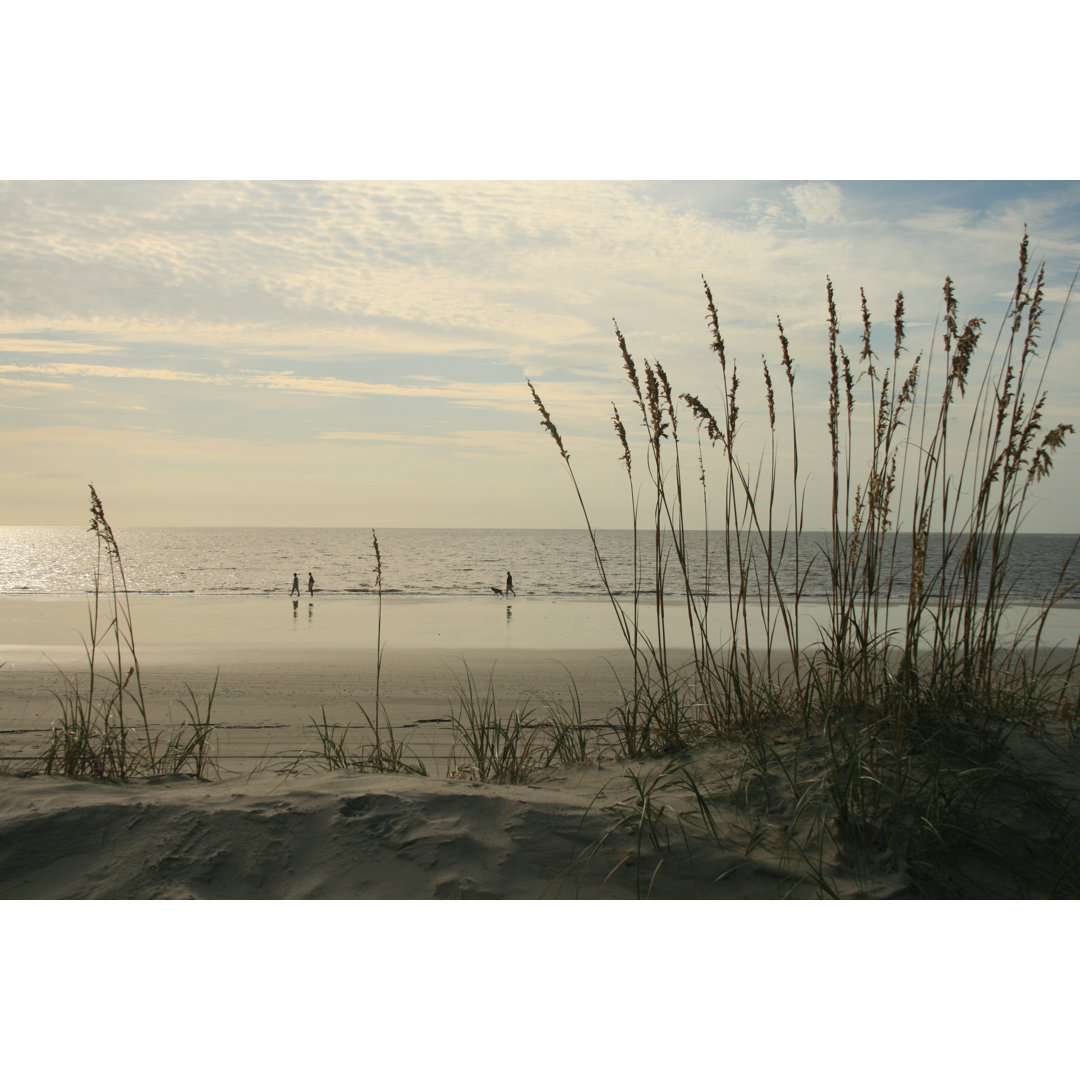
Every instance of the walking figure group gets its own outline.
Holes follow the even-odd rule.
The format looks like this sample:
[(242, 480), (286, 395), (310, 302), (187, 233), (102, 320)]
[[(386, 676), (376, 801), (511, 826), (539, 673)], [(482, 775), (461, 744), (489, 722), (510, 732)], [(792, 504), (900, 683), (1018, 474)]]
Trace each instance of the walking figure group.
[[(511, 573), (507, 570), (505, 585), (505, 589), (501, 590), (496, 587), (491, 587), (493, 593), (498, 596), (505, 596), (508, 598), (516, 595), (513, 584), (513, 579)], [(300, 594), (300, 583), (298, 574), (294, 573), (290, 592), (290, 596), (294, 595), (298, 597)], [(315, 580), (312, 573), (309, 572), (307, 586), (309, 595), (313, 597), (315, 585)]]
[[(300, 596), (300, 587), (298, 575), (294, 573), (292, 584), (290, 591), (290, 596), (295, 594), (296, 596)], [(314, 575), (309, 572), (308, 585), (309, 596), (313, 596), (315, 585)]]

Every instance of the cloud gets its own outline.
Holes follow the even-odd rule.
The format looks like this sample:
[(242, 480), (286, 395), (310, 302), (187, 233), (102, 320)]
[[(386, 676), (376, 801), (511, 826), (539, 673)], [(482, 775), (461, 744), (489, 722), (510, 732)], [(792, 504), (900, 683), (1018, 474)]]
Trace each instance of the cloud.
[(222, 385), (229, 381), (228, 377), (171, 369), (153, 369), (57, 362), (33, 365), (0, 364), (0, 372), (11, 374), (57, 375), (67, 379), (78, 378), (126, 379), (197, 383)]
[(828, 224), (840, 221), (842, 217), (843, 192), (838, 184), (831, 182), (807, 182), (789, 188), (787, 193), (801, 218), (809, 224)]
[[(13, 378), (6, 376), (0, 376), (0, 384), (24, 391), (52, 390), (61, 389), (73, 389), (73, 383), (19, 378)], [(26, 369), (13, 369), (0, 364), (0, 371), (24, 370)]]
[(441, 432), (373, 431), (329, 431), (321, 433), (317, 438), (329, 441), (354, 442), (376, 445), (380, 447), (438, 448), (450, 453), (496, 453), (502, 457), (515, 455), (532, 456), (535, 450), (518, 430), (461, 430)]
[(0, 337), (0, 352), (67, 354), (78, 354), (114, 351), (114, 346), (53, 339), (40, 339), (9, 337)]

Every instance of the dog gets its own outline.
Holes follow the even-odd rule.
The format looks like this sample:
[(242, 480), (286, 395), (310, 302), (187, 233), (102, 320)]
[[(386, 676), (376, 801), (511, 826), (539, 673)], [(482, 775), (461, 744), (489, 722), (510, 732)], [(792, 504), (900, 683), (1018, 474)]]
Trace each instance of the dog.
[(494, 595), (501, 598), (504, 594), (502, 589), (497, 587), (490, 587)]

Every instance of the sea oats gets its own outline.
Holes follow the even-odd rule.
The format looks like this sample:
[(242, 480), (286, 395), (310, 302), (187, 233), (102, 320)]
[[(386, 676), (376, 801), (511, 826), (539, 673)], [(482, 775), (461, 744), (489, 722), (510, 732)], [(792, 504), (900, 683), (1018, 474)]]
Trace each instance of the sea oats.
[(898, 362), (905, 334), (904, 323), (904, 300), (902, 292), (898, 292), (894, 307), (894, 318), (893, 322), (894, 330), (894, 363)]
[(726, 356), (724, 342), (719, 330), (719, 320), (717, 311), (709, 285), (703, 276), (703, 281), (707, 304), (707, 322), (713, 337), (711, 347), (718, 355), (722, 370), (726, 370)]
[(619, 459), (624, 462), (628, 475), (632, 474), (631, 465), (631, 453), (625, 428), (617, 408), (612, 401), (613, 414), (612, 419), (616, 433), (623, 451)]
[(860, 287), (862, 331), (862, 341), (860, 353), (860, 361), (866, 365), (866, 370), (871, 379), (876, 378), (876, 373), (872, 361), (874, 355), (871, 348), (871, 320), (866, 297), (864, 289)]
[(785, 335), (783, 326), (779, 316), (777, 316), (777, 324), (781, 348), (782, 364), (785, 369), (790, 389), (793, 385), (794, 380), (793, 371), (793, 362), (789, 350), (789, 341)]
[(617, 341), (623, 361), (624, 369), (634, 391), (635, 398), (639, 405), (643, 405), (643, 398), (635, 364), (628, 349), (623, 335), (617, 323), (614, 323)]
[(1035, 455), (1028, 473), (1029, 479), (1040, 480), (1048, 475), (1052, 467), (1052, 456), (1054, 452), (1065, 445), (1065, 435), (1074, 433), (1074, 428), (1072, 424), (1058, 424), (1046, 434), (1038, 450)]
[(534, 401), (542, 417), (541, 426), (549, 432), (554, 440), (564, 460), (569, 461), (569, 453), (565, 448), (559, 433), (548, 412), (531, 382), (527, 381), (530, 390)]
[(654, 361), (656, 375), (663, 393), (665, 405), (670, 421), (673, 438), (677, 433), (677, 422), (676, 413), (673, 402), (672, 388), (665, 371), (659, 361)]
[(714, 445), (718, 442), (725, 443), (724, 436), (716, 419), (707, 407), (696, 396), (685, 393), (679, 396), (687, 403), (696, 419), (705, 425), (707, 436)]
[(666, 432), (669, 424), (664, 420), (660, 400), (660, 386), (658, 378), (649, 362), (645, 361), (646, 384), (648, 411), (650, 424), (651, 438), (654, 448), (654, 453), (658, 448), (660, 439), (667, 437)]
[(766, 358), (762, 354), (763, 371), (766, 388), (766, 397), (770, 428), (775, 430), (775, 410), (773, 386), (771, 376)]

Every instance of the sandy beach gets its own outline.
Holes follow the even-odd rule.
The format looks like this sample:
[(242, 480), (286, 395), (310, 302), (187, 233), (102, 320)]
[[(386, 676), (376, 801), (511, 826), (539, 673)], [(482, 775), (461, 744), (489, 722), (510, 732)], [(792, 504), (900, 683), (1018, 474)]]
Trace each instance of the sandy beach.
[[(745, 745), (709, 743), (678, 758), (626, 761), (602, 745), (583, 762), (537, 769), (524, 783), (502, 785), (478, 778), (450, 718), (469, 673), (506, 709), (516, 705), (540, 712), (576, 693), (584, 722), (602, 732), (632, 672), (606, 604), (515, 601), (512, 607), (463, 600), (384, 604), (380, 701), (405, 759), (427, 775), (328, 770), (315, 724), (322, 720), (353, 748), (370, 741), (376, 674), (374, 602), (354, 601), (292, 601), (139, 596), (134, 606), (141, 671), (154, 734), (174, 729), (206, 704), (214, 679), (210, 768), (200, 780), (188, 774), (156, 776), (117, 784), (23, 774), (42, 753), (65, 693), (86, 681), (85, 599), (4, 599), (0, 604), (0, 756), (0, 895), (6, 898), (409, 899), (437, 898), (528, 899), (908, 897), (914, 895), (909, 877), (895, 861), (859, 865), (840, 847), (807, 860), (784, 821), (795, 802), (774, 780), (757, 792), (760, 814), (738, 809), (731, 794), (755, 784)], [(712, 833), (705, 837), (684, 827), (697, 810), (698, 790), (710, 793)]]
[[(216, 679), (213, 707), (216, 753), (223, 775), (246, 774), (304, 752), (313, 743), (312, 722), (326, 714), (331, 723), (367, 728), (359, 705), (373, 714), (378, 673), (380, 700), (390, 722), (436, 775), (445, 776), (448, 750), (445, 728), (450, 706), (469, 673), (509, 703), (537, 692), (563, 693), (572, 679), (587, 713), (601, 718), (619, 698), (619, 682), (632, 671), (606, 603), (516, 600), (511, 607), (497, 600), (398, 601), (384, 604), (381, 669), (377, 671), (377, 606), (371, 599), (303, 600), (297, 604), (282, 598), (168, 597), (135, 597), (133, 612), (138, 656), (151, 715), (163, 728), (183, 722), (193, 694), (203, 707)], [(30, 759), (39, 752), (57, 714), (57, 697), (76, 682), (87, 683), (85, 599), (1, 599), (0, 608), (0, 754), (11, 763)]]

